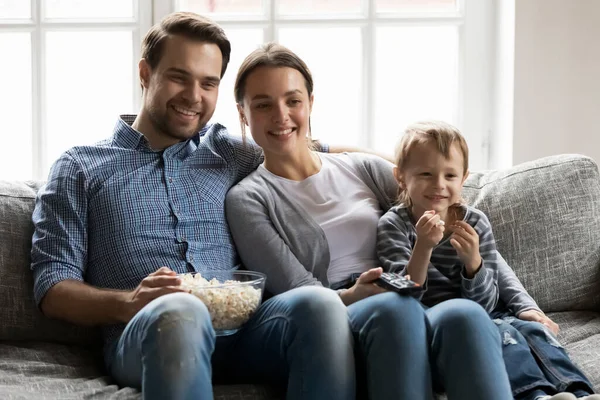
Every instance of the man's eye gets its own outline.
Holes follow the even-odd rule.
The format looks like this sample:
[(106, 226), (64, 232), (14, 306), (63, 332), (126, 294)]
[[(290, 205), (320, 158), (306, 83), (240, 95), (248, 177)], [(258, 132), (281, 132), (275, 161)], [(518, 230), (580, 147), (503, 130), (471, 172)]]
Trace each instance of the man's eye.
[(257, 104), (255, 107), (258, 109), (265, 109), (269, 107), (269, 105), (265, 103), (261, 103), (263, 104)]

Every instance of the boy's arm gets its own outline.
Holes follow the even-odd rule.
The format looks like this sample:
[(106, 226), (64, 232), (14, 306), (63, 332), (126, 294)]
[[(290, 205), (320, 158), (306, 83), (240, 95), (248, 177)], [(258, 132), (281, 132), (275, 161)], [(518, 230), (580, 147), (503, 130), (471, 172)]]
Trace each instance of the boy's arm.
[(411, 274), (411, 280), (421, 284), (424, 289), (413, 295), (416, 299), (421, 299), (427, 288), (427, 273), (431, 252), (429, 252), (429, 256), (417, 255), (413, 253), (411, 240), (408, 238), (406, 227), (399, 216), (393, 211), (388, 211), (380, 220), (378, 224), (377, 235), (377, 242), (376, 246), (379, 262), (384, 271), (397, 272), (406, 275), (408, 271), (409, 266), (415, 266), (419, 263), (424, 264), (419, 266), (425, 271), (423, 281), (414, 280), (420, 278), (419, 276), (415, 277)]
[(534, 310), (542, 312), (540, 308), (532, 297), (528, 293), (512, 269), (498, 251), (497, 254), (498, 278), (499, 293), (500, 299), (515, 315), (519, 316), (523, 311)]
[(497, 254), (495, 242), (490, 223), (482, 212), (479, 220), (474, 227), (479, 237), (479, 251), (481, 259), (481, 265), (473, 277), (467, 277), (464, 269), (462, 275), (462, 296), (478, 303), (489, 313), (495, 309), (498, 303), (499, 295), (498, 285)]

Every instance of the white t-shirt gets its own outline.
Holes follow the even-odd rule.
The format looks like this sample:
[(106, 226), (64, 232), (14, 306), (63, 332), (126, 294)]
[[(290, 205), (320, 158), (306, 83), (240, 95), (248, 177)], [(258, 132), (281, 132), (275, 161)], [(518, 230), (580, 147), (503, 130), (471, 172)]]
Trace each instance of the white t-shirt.
[(378, 266), (376, 254), (376, 241), (377, 225), (382, 212), (375, 195), (361, 179), (358, 170), (352, 164), (347, 155), (318, 153), (322, 163), (320, 171), (302, 181), (291, 180), (274, 175), (261, 165), (258, 170), (265, 178), (278, 181), (283, 189), (293, 198), (310, 214), (323, 230), (327, 239), (330, 253), (330, 263), (327, 275), (328, 281), (332, 284), (345, 280), (353, 273), (360, 273)]

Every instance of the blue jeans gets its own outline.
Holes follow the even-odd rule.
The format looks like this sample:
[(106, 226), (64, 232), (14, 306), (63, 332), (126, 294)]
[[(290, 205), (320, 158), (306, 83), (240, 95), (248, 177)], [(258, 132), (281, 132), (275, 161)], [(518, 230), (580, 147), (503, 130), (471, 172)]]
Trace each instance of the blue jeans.
[(165, 295), (149, 303), (129, 322), (117, 343), (110, 350), (113, 355), (109, 370), (120, 385), (141, 388), (144, 399), (180, 399), (209, 400), (213, 398), (212, 379), (233, 383), (250, 381), (272, 383), (287, 387), (286, 399), (333, 399), (346, 400), (355, 398), (355, 376), (352, 334), (349, 329), (346, 309), (336, 292), (320, 287), (302, 287), (276, 296), (263, 303), (241, 330), (232, 336), (216, 338), (207, 309), (199, 299), (192, 295), (181, 293)]
[(580, 397), (594, 393), (590, 382), (585, 376), (572, 362), (564, 349), (551, 332), (546, 329), (541, 323), (521, 320), (506, 314), (494, 314), (494, 320), (502, 337), (503, 345), (503, 354), (512, 388), (514, 397), (518, 399), (534, 399), (545, 394), (552, 395), (561, 392), (570, 392)]
[(390, 292), (372, 296), (347, 307), (356, 344), (357, 366), (365, 370), (367, 391), (370, 399), (383, 400), (431, 400), (433, 396), (433, 387), (445, 390), (449, 400), (512, 400), (509, 382), (502, 357), (502, 349), (498, 332), (485, 310), (473, 301), (462, 299), (448, 300), (426, 310), (415, 298)]

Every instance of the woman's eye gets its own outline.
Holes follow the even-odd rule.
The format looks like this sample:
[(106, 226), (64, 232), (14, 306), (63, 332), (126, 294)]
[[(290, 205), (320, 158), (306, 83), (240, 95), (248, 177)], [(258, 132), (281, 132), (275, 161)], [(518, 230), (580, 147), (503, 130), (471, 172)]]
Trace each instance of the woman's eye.
[(255, 107), (258, 109), (264, 109), (268, 107), (269, 105), (265, 103), (261, 103), (263, 104), (257, 104)]

